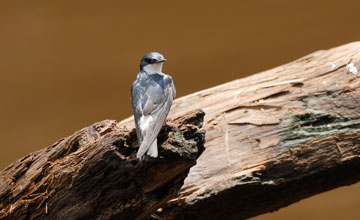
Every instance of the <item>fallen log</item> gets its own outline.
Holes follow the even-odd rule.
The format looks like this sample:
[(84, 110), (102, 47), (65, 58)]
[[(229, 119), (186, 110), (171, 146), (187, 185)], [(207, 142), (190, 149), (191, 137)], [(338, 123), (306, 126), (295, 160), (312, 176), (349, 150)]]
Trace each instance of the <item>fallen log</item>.
[[(202, 108), (206, 113), (204, 127), (206, 131), (206, 149), (190, 172), (177, 198), (170, 201), (153, 215), (153, 219), (243, 219), (279, 209), (302, 199), (337, 187), (354, 183), (360, 180), (360, 83), (358, 69), (360, 65), (360, 43), (356, 42), (325, 51), (319, 51), (282, 66), (177, 99), (172, 108), (171, 117), (182, 115), (190, 109)], [(119, 126), (127, 125), (132, 122), (128, 119), (121, 122)]]
[(16, 161), (0, 172), (0, 219), (139, 219), (143, 219), (170, 199), (174, 197), (182, 185), (189, 170), (203, 150), (204, 132), (201, 128), (204, 114), (201, 110), (189, 113), (168, 122), (159, 134), (158, 141), (160, 147), (159, 158), (147, 158), (141, 162), (135, 158), (138, 145), (134, 128), (130, 131), (123, 127), (118, 127), (115, 121), (107, 120), (100, 122), (76, 132), (72, 135), (59, 141), (48, 147), (28, 155)]
[[(134, 131), (129, 133), (124, 128), (133, 129), (133, 122), (131, 118), (118, 123), (102, 121), (109, 126), (96, 125), (85, 129), (86, 137), (84, 142), (81, 134), (73, 143), (71, 138), (62, 140), (48, 148), (17, 161), (0, 173), (0, 218), (26, 217), (31, 218), (51, 218), (64, 217), (63, 212), (80, 219), (95, 218), (105, 219), (134, 218), (141, 219), (152, 213), (152, 219), (242, 219), (273, 211), (315, 194), (359, 181), (360, 156), (360, 84), (358, 70), (360, 63), (360, 43), (356, 42), (326, 51), (320, 51), (280, 67), (180, 98), (175, 101), (169, 118), (179, 118), (194, 109), (203, 109), (206, 113), (203, 124), (206, 131), (206, 149), (191, 169), (176, 198), (171, 199), (180, 187), (188, 169), (195, 163), (195, 159), (202, 150), (196, 148), (195, 156), (176, 174), (173, 168), (174, 153), (179, 161), (183, 161), (185, 155), (176, 147), (169, 151), (166, 146), (186, 145), (191, 153), (194, 145), (201, 146), (203, 134), (196, 130), (189, 142), (185, 130), (194, 131), (189, 127), (180, 125), (165, 127), (159, 138), (162, 142), (162, 158), (146, 160), (143, 165), (133, 160), (137, 145)], [(104, 150), (99, 155), (89, 147), (101, 143)], [(139, 179), (137, 174), (124, 170), (133, 168), (140, 172)], [(87, 144), (93, 133), (99, 138)], [(125, 178), (132, 180), (123, 185), (119, 183)], [(83, 166), (89, 161), (99, 165), (93, 166)], [(40, 167), (46, 167), (34, 175), (27, 175), (36, 171)], [(55, 188), (56, 184), (65, 184), (66, 188)], [(89, 152), (85, 161), (81, 152)], [(165, 179), (157, 185), (156, 178)], [(192, 119), (184, 124), (193, 124)], [(46, 187), (39, 187), (43, 181)], [(155, 191), (152, 184), (160, 189)], [(119, 162), (108, 163), (114, 159)], [(157, 169), (163, 165), (166, 169)], [(75, 174), (78, 178), (69, 178)], [(142, 187), (130, 187), (134, 184)]]

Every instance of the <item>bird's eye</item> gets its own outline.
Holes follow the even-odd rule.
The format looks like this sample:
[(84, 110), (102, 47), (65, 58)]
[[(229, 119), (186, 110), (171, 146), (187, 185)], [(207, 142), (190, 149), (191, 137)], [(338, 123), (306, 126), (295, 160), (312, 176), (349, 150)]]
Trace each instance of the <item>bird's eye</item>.
[(145, 61), (149, 63), (152, 63), (153, 60), (149, 58), (148, 57)]

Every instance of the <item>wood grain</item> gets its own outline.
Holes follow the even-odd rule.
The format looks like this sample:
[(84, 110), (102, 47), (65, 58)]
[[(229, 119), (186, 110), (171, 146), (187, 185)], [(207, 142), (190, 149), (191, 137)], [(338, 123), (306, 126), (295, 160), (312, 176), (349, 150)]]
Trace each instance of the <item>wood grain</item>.
[[(359, 181), (360, 156), (360, 91), (359, 87), (360, 43), (356, 42), (332, 49), (319, 51), (282, 66), (189, 95), (176, 100), (171, 113), (172, 118), (184, 114), (190, 109), (202, 108), (205, 112), (204, 127), (206, 131), (206, 149), (190, 172), (177, 198), (171, 201), (153, 216), (158, 219), (242, 219), (278, 209), (315, 194), (340, 186)], [(131, 118), (120, 122), (119, 126), (130, 124)]]
[[(108, 219), (144, 219), (150, 214), (152, 219), (242, 219), (273, 211), (310, 196), (340, 186), (354, 183), (360, 180), (360, 83), (358, 69), (360, 65), (360, 43), (356, 42), (329, 50), (317, 52), (282, 66), (189, 95), (176, 100), (172, 108), (168, 125), (164, 127), (159, 137), (161, 158), (148, 160), (141, 164), (134, 158), (137, 146), (132, 117), (120, 122), (104, 121), (83, 129), (51, 146), (16, 161), (0, 173), (0, 218), (9, 219), (43, 218)], [(206, 114), (203, 126), (206, 131), (206, 149), (201, 155), (204, 133), (201, 129), (203, 113), (194, 109), (203, 109)]]
[(80, 130), (48, 147), (28, 155), (16, 161), (0, 172), (0, 219), (139, 219), (143, 219), (167, 201), (175, 196), (182, 185), (190, 167), (195, 164), (197, 158), (203, 150), (204, 136), (204, 131), (200, 129), (205, 114), (201, 111), (194, 111), (173, 120), (163, 127), (158, 138), (160, 149), (160, 158), (147, 158), (143, 161), (136, 160), (137, 143), (135, 131), (117, 127), (116, 121), (106, 120)]

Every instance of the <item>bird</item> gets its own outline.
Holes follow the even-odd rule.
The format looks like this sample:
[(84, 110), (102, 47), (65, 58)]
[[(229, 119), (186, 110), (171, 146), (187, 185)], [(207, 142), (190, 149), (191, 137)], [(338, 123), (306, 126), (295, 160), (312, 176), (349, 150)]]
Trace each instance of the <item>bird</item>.
[(137, 136), (139, 147), (136, 157), (140, 160), (144, 160), (145, 153), (151, 157), (158, 157), (157, 137), (163, 125), (170, 110), (172, 103), (176, 96), (176, 91), (172, 76), (162, 73), (162, 65), (167, 61), (161, 53), (157, 52), (151, 52), (143, 56), (140, 63), (140, 69), (134, 82), (131, 87), (131, 98)]

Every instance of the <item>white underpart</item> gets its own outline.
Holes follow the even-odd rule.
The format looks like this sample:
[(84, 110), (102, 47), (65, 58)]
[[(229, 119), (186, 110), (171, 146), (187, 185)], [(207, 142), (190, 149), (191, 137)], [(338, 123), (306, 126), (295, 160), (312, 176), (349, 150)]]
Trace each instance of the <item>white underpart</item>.
[(148, 128), (152, 119), (152, 116), (150, 115), (146, 116), (141, 116), (140, 119), (140, 127), (141, 131), (146, 131)]
[[(140, 129), (142, 133), (142, 135), (146, 135), (146, 133), (148, 130), (150, 123), (153, 119), (154, 118), (150, 115), (146, 116), (141, 116), (140, 119)], [(146, 153), (150, 156), (153, 157), (157, 157), (158, 155), (157, 139), (154, 140), (154, 141), (148, 149)]]
[(149, 64), (145, 66), (144, 65), (144, 70), (149, 74), (162, 73), (162, 68), (163, 64), (162, 62), (160, 63)]
[(147, 156), (148, 155), (152, 157), (157, 157), (158, 155), (157, 139), (154, 140), (154, 141), (147, 152)]

